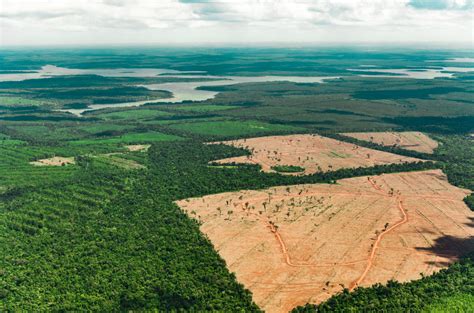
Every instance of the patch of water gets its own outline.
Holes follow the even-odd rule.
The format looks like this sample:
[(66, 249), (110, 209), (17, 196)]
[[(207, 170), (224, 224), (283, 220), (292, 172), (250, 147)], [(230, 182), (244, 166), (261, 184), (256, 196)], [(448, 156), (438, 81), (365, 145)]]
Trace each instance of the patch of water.
[[(87, 108), (83, 109), (66, 109), (60, 111), (72, 113), (80, 116), (83, 112), (107, 108), (131, 107), (138, 106), (148, 103), (177, 103), (185, 101), (202, 101), (214, 98), (220, 92), (196, 89), (199, 87), (214, 86), (222, 86), (246, 83), (253, 83), (286, 81), (298, 83), (322, 83), (326, 80), (339, 78), (337, 77), (309, 77), (287, 76), (261, 76), (253, 77), (231, 76), (192, 75), (185, 77), (196, 78), (203, 78), (207, 79), (212, 78), (222, 80), (208, 81), (182, 82), (165, 83), (144, 85), (137, 85), (140, 87), (144, 87), (151, 90), (164, 90), (173, 93), (171, 98), (121, 103), (111, 104), (103, 104), (91, 105)], [(160, 76), (163, 77), (178, 77), (173, 75)]]
[[(439, 68), (411, 69), (374, 69), (358, 68), (354, 68), (346, 69), (350, 71), (367, 72), (367, 74), (360, 74), (357, 76), (364, 77), (396, 78), (426, 79), (445, 78), (452, 78), (455, 73), (460, 73), (473, 72), (474, 68), (458, 67), (441, 67)], [(383, 73), (392, 74), (396, 75), (388, 75), (370, 74), (370, 72)]]
[(474, 63), (474, 58), (466, 57), (462, 58), (456, 58), (445, 60), (445, 62), (449, 62), (466, 63)]
[(14, 71), (14, 73), (4, 73), (0, 74), (0, 82), (9, 81), (21, 81), (31, 79), (51, 78), (55, 76), (76, 75), (97, 75), (107, 77), (156, 77), (165, 74), (193, 74), (204, 73), (199, 71), (181, 71), (165, 69), (145, 68), (128, 68), (106, 69), (72, 69), (54, 66), (55, 65), (46, 65), (39, 70), (32, 73), (29, 71)]
[[(203, 81), (162, 83), (156, 84), (138, 85), (153, 90), (163, 90), (172, 92), (171, 98), (119, 103), (90, 105), (87, 109), (67, 109), (59, 111), (80, 115), (87, 111), (109, 108), (131, 107), (138, 106), (148, 103), (177, 103), (185, 101), (202, 101), (214, 98), (220, 92), (196, 89), (200, 87), (211, 86), (222, 86), (246, 83), (277, 82), (286, 81), (298, 83), (322, 83), (326, 80), (340, 78), (331, 76), (326, 77), (314, 76), (257, 76), (253, 77), (241, 76), (220, 76), (206, 75), (199, 71), (181, 71), (164, 69), (146, 68), (90, 69), (72, 69), (59, 67), (51, 65), (46, 65), (36, 72), (12, 73), (0, 74), (0, 81), (19, 81), (29, 79), (37, 79), (68, 75), (97, 75), (107, 77), (172, 77), (202, 79)], [(457, 72), (472, 72), (474, 68), (456, 67), (446, 67), (419, 69), (388, 69), (372, 68), (374, 65), (362, 65), (359, 69), (346, 69), (352, 71), (367, 72), (367, 74), (358, 74), (362, 77), (432, 79), (441, 77), (450, 78)], [(370, 72), (387, 73), (387, 75), (371, 75)], [(205, 81), (208, 79), (216, 79), (213, 81)]]

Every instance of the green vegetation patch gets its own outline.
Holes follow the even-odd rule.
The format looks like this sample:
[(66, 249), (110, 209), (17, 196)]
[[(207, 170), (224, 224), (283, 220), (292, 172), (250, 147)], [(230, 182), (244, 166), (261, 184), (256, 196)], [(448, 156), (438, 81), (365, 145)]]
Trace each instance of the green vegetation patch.
[(93, 157), (96, 161), (108, 164), (115, 166), (119, 168), (128, 169), (126, 170), (142, 169), (146, 167), (134, 160), (128, 159), (121, 157), (125, 154), (119, 154), (115, 153), (113, 154), (106, 154), (95, 156)]
[(464, 91), (464, 89), (453, 87), (436, 87), (438, 88), (408, 89), (379, 90), (363, 90), (355, 92), (352, 96), (355, 98), (360, 99), (378, 100), (385, 99), (407, 99), (411, 98), (424, 99), (430, 99), (432, 95), (443, 95), (449, 93), (456, 92), (460, 92)]
[(262, 133), (285, 131), (298, 131), (300, 128), (285, 125), (268, 123), (256, 121), (218, 121), (214, 122), (202, 122), (183, 124), (178, 124), (170, 126), (172, 128), (189, 132), (203, 135), (226, 136), (231, 136), (248, 135)]
[(27, 143), (21, 140), (11, 139), (11, 137), (7, 135), (0, 133), (0, 145), (22, 145)]
[(292, 165), (276, 165), (278, 166), (274, 166), (270, 168), (276, 171), (276, 172), (287, 173), (297, 173), (302, 172), (306, 169), (303, 167)]
[[(472, 255), (431, 276), (405, 283), (390, 281), (386, 285), (376, 284), (368, 288), (360, 287), (351, 292), (346, 289), (341, 293), (334, 296), (319, 305), (308, 304), (303, 307), (294, 308), (293, 313), (302, 312), (392, 312), (472, 312), (474, 308), (472, 293), (474, 286), (474, 263)], [(455, 310), (455, 308), (467, 308), (467, 310)]]
[(29, 124), (25, 124), (27, 125), (9, 126), (8, 128), (13, 130), (20, 135), (29, 137), (46, 136), (50, 133), (50, 128), (44, 125)]
[(69, 142), (73, 145), (83, 145), (106, 144), (126, 144), (143, 143), (161, 141), (171, 141), (182, 140), (183, 138), (178, 136), (166, 134), (158, 132), (148, 132), (144, 133), (131, 133), (120, 136), (110, 138), (100, 139), (88, 139), (73, 141)]
[(55, 141), (77, 139), (84, 137), (85, 133), (80, 130), (80, 126), (61, 126), (57, 124), (50, 123), (38, 124), (29, 124), (19, 124), (8, 126), (9, 133), (13, 138), (35, 142)]
[(126, 130), (131, 128), (133, 127), (129, 125), (109, 124), (90, 124), (92, 125), (83, 126), (76, 128), (89, 133), (97, 133), (108, 132), (121, 131)]
[(155, 110), (147, 109), (136, 109), (132, 110), (128, 110), (106, 113), (95, 115), (101, 118), (108, 120), (129, 120), (146, 119), (162, 117), (168, 117), (173, 115), (167, 112)]
[(171, 107), (175, 110), (193, 112), (200, 112), (198, 113), (205, 112), (210, 112), (227, 110), (240, 108), (240, 106), (224, 105), (180, 105)]
[(0, 145), (4, 145), (5, 146), (9, 145), (13, 146), (26, 144), (26, 142), (21, 140), (11, 139), (0, 139)]
[[(71, 157), (76, 155), (77, 151), (74, 149), (64, 149), (57, 147), (49, 147), (31, 146), (22, 144), (18, 145), (12, 144), (2, 144), (2, 140), (0, 140), (0, 192), (9, 187), (38, 186), (43, 186), (52, 182), (58, 182), (63, 180), (75, 173), (78, 167), (74, 166), (32, 166), (29, 162), (40, 159), (49, 158), (56, 155)], [(0, 208), (2, 203), (0, 200)]]
[(24, 98), (20, 97), (2, 96), (0, 96), (0, 106), (12, 107), (17, 106), (40, 106), (48, 103), (45, 103), (47, 102), (37, 100)]
[(436, 302), (427, 306), (423, 311), (424, 312), (438, 313), (453, 312), (470, 312), (474, 311), (474, 295), (472, 294), (462, 293), (464, 294), (458, 294), (450, 297), (442, 298)]

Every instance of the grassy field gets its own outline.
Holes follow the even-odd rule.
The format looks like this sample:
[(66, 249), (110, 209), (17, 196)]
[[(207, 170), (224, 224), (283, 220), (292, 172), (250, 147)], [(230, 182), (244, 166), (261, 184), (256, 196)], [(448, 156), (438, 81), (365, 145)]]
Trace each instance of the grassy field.
[(472, 311), (474, 304), (474, 295), (466, 293), (452, 296), (440, 299), (438, 302), (429, 305), (425, 308), (423, 310), (424, 313), (434, 313), (455, 312), (468, 312)]
[(31, 99), (19, 97), (9, 96), (0, 96), (0, 106), (16, 107), (20, 106), (40, 106), (46, 104), (47, 104), (47, 102)]
[(157, 132), (147, 132), (145, 133), (128, 133), (121, 136), (102, 139), (88, 139), (73, 141), (70, 142), (71, 145), (88, 145), (111, 144), (130, 144), (145, 143), (161, 141), (169, 141), (182, 140), (182, 138), (177, 136), (165, 134)]
[(90, 124), (86, 126), (80, 126), (76, 128), (82, 131), (93, 134), (106, 132), (123, 131), (134, 127), (130, 125), (111, 124), (109, 123), (93, 123), (95, 124)]
[(170, 128), (192, 133), (203, 135), (218, 136), (226, 137), (227, 136), (241, 136), (273, 132), (294, 132), (302, 129), (296, 127), (284, 125), (274, 124), (256, 121), (217, 121), (215, 122), (199, 122), (183, 124), (178, 124), (170, 126)]
[(200, 112), (200, 113), (204, 112), (208, 112), (221, 111), (240, 108), (240, 106), (224, 105), (177, 105), (172, 107), (173, 110), (183, 111), (196, 112)]
[[(48, 157), (61, 153), (68, 153), (59, 149), (44, 147), (32, 147), (24, 144), (20, 145), (15, 145), (11, 144), (3, 145), (0, 140), (0, 193), (11, 187), (28, 186), (37, 186), (43, 184), (47, 184), (55, 181), (60, 182), (74, 174), (79, 169), (75, 166), (59, 167), (43, 167), (33, 166), (28, 162)], [(72, 152), (73, 153), (65, 156), (72, 156), (76, 153)]]
[(13, 146), (25, 144), (25, 142), (20, 140), (15, 139), (11, 139), (11, 137), (7, 135), (3, 134), (0, 133), (0, 145), (5, 146), (9, 145), (13, 145)]
[(98, 114), (94, 115), (103, 119), (108, 120), (134, 120), (151, 119), (155, 118), (168, 117), (173, 115), (170, 113), (156, 110), (146, 109), (133, 109), (131, 110), (126, 110), (114, 112)]

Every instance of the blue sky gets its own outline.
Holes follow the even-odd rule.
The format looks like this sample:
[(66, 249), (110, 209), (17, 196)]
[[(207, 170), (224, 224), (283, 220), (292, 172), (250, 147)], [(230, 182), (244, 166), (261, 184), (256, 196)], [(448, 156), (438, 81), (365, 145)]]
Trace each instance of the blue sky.
[(0, 45), (120, 44), (201, 44), (214, 43), (218, 44), (277, 43), (283, 44), (300, 43), (316, 44), (321, 43), (402, 43), (473, 44), (473, 20), (474, 0), (0, 0)]
[(438, 0), (411, 0), (408, 5), (418, 9), (437, 10), (466, 10), (473, 9), (474, 0), (464, 1), (460, 1)]

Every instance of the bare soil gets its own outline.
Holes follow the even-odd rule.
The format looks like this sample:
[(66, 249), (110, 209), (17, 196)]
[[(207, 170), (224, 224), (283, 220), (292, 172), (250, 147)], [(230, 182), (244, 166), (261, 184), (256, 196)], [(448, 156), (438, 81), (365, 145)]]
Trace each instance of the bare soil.
[(359, 286), (369, 286), (375, 283), (384, 283), (391, 279), (406, 281), (420, 278), (420, 273), (427, 275), (447, 266), (457, 259), (460, 254), (474, 250), (474, 229), (472, 225), (474, 214), (462, 200), (470, 191), (451, 186), (440, 169), (426, 171), (344, 179), (335, 184), (318, 184), (275, 187), (264, 190), (249, 190), (211, 195), (177, 201), (178, 205), (187, 213), (201, 222), (201, 229), (209, 238), (232, 272), (236, 273), (237, 279), (252, 291), (256, 303), (267, 312), (286, 312), (298, 305), (321, 302), (345, 288), (353, 289)]
[(51, 157), (53, 158), (42, 159), (35, 161), (30, 162), (30, 164), (37, 166), (62, 166), (70, 164), (75, 164), (74, 158), (72, 157)]
[(374, 132), (352, 133), (344, 133), (341, 135), (352, 137), (357, 139), (372, 142), (384, 146), (394, 146), (408, 150), (411, 150), (424, 153), (433, 153), (438, 146), (438, 142), (434, 140), (425, 134), (420, 132), (412, 131), (414, 132)]
[(260, 165), (265, 172), (274, 172), (273, 167), (279, 165), (286, 165), (299, 166), (304, 168), (304, 172), (292, 173), (285, 173), (292, 175), (301, 175), (347, 168), (368, 167), (376, 165), (420, 161), (420, 159), (412, 158), (366, 148), (329, 138), (316, 135), (290, 135), (286, 136), (271, 136), (220, 142), (221, 143), (247, 149), (251, 151), (251, 155), (223, 159), (212, 162), (221, 164), (234, 163), (247, 163)]
[(128, 145), (124, 147), (128, 149), (128, 150), (133, 152), (134, 151), (147, 151), (151, 145)]

